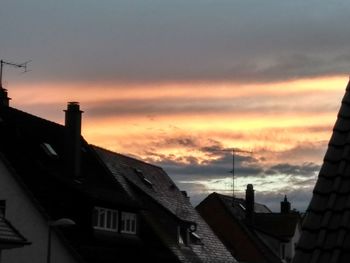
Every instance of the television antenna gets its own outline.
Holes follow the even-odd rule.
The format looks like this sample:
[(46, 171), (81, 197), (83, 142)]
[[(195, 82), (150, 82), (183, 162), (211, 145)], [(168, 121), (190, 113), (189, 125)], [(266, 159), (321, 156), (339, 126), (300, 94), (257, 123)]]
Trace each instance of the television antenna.
[(246, 153), (253, 154), (253, 152), (252, 151), (248, 151), (237, 148), (233, 148), (229, 150), (232, 151), (232, 169), (229, 173), (233, 174), (232, 175), (232, 206), (234, 205), (235, 193), (235, 183), (234, 185), (235, 177), (235, 153)]
[(21, 73), (25, 73), (29, 71), (27, 69), (27, 65), (30, 61), (30, 60), (20, 64), (9, 62), (8, 61), (0, 60), (0, 88), (3, 88), (2, 84), (3, 74), (3, 69), (4, 65), (6, 65), (18, 68), (22, 68), (25, 70)]

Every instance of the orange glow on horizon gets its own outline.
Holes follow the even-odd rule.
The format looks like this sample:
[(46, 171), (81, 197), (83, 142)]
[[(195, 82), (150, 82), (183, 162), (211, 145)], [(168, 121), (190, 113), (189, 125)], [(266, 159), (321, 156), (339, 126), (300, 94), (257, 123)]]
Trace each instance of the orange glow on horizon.
[[(343, 76), (335, 76), (274, 83), (246, 84), (236, 83), (178, 83), (144, 84), (92, 83), (55, 83), (40, 83), (36, 85), (19, 85), (10, 90), (10, 95), (14, 98), (13, 104), (17, 107), (41, 116), (46, 109), (57, 108), (57, 117), (43, 116), (45, 118), (60, 122), (63, 120), (62, 107), (68, 101), (80, 101), (84, 111), (83, 132), (85, 137), (89, 142), (115, 151), (137, 155), (143, 158), (148, 158), (151, 152), (176, 158), (192, 156), (202, 161), (215, 157), (202, 152), (198, 148), (181, 145), (166, 145), (169, 138), (197, 138), (204, 145), (210, 140), (219, 142), (226, 148), (234, 147), (246, 149), (266, 149), (277, 152), (289, 150), (301, 143), (328, 141), (346, 84)], [(160, 107), (148, 112), (143, 111), (154, 106)], [(119, 108), (125, 112), (119, 112)]]

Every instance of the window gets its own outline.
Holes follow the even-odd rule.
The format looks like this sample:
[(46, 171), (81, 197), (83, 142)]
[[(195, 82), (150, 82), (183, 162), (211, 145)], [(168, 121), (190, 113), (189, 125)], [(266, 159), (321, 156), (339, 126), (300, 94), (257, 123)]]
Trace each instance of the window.
[(6, 200), (0, 200), (0, 216), (4, 217), (5, 216), (6, 206)]
[(112, 231), (117, 232), (118, 230), (118, 211), (116, 210), (98, 207), (95, 207), (93, 213), (93, 226), (96, 230), (97, 229)]
[(46, 143), (42, 143), (41, 146), (47, 155), (51, 157), (58, 157), (58, 154), (57, 153), (50, 144)]
[(187, 247), (189, 238), (189, 233), (186, 227), (178, 227), (178, 243), (182, 245), (186, 245)]
[(150, 180), (145, 177), (142, 170), (138, 169), (134, 169), (135, 173), (139, 176), (142, 181), (143, 179), (143, 181), (147, 186), (152, 187), (153, 185), (153, 184)]
[(136, 214), (127, 212), (122, 212), (121, 219), (121, 233), (136, 234)]

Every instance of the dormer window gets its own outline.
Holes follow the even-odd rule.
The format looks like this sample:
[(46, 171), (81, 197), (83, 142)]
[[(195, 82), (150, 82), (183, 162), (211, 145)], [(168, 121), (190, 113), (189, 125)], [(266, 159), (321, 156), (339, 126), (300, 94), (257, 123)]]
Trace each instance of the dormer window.
[(127, 212), (122, 212), (121, 217), (121, 233), (134, 234), (136, 234), (136, 228), (137, 218), (136, 214)]
[(95, 229), (111, 231), (116, 232), (118, 232), (118, 212), (117, 210), (99, 207), (95, 207), (93, 213), (93, 226)]
[(179, 226), (178, 229), (178, 242), (180, 245), (184, 245), (187, 246), (188, 244), (189, 236), (189, 232), (187, 228), (182, 226)]

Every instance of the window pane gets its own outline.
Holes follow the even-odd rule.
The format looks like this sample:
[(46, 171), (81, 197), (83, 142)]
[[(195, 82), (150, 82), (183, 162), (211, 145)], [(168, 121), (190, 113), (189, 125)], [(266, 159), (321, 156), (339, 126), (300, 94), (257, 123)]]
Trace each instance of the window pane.
[(106, 228), (111, 228), (111, 216), (112, 218), (111, 212), (109, 209), (107, 212), (107, 221)]
[(94, 208), (93, 212), (93, 216), (92, 220), (93, 222), (93, 226), (98, 226), (98, 209), (96, 208)]
[(117, 214), (118, 213), (114, 212), (112, 214), (112, 229), (117, 229)]
[(131, 223), (131, 231), (134, 232), (135, 232), (135, 220), (132, 220)]
[(121, 229), (122, 231), (125, 230), (125, 220), (122, 219), (121, 224)]
[(99, 214), (99, 226), (101, 227), (105, 227), (105, 211), (104, 209), (100, 209)]
[(127, 219), (126, 224), (126, 231), (130, 231), (130, 221), (131, 220)]

